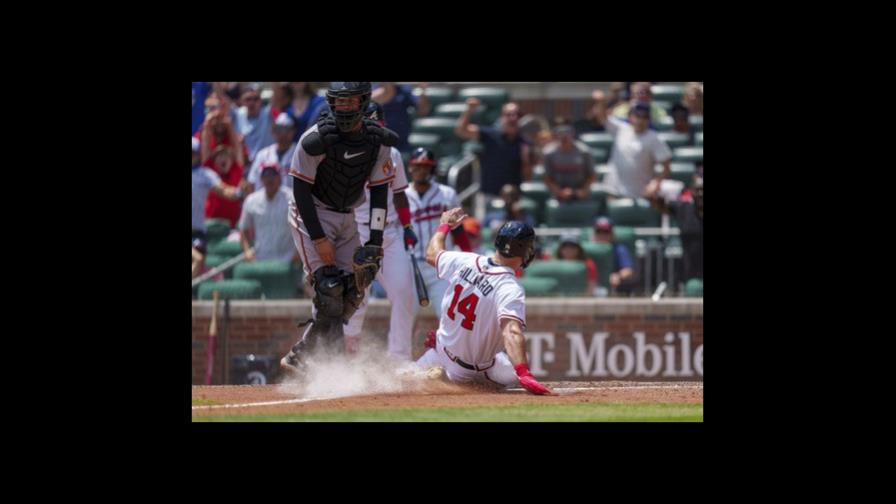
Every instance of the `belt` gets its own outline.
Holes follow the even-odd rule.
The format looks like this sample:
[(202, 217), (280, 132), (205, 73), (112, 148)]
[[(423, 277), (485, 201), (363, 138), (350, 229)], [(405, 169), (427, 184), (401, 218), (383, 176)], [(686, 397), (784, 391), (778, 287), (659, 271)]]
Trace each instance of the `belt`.
[(339, 213), (348, 214), (354, 213), (354, 209), (339, 209), (326, 206), (323, 206), (318, 208), (323, 208), (327, 210)]
[(445, 347), (441, 347), (445, 353), (450, 359), (462, 367), (469, 370), (480, 371), (484, 371), (494, 366), (495, 362), (495, 358), (492, 359), (491, 364), (485, 367), (480, 368), (479, 366), (469, 364), (457, 357), (452, 355)]

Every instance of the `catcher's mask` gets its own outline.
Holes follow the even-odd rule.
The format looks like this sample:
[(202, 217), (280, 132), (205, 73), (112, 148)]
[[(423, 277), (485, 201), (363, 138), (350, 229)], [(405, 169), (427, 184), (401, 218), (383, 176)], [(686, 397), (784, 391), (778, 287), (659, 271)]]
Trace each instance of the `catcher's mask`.
[[(345, 133), (349, 132), (355, 128), (362, 120), (370, 102), (371, 92), (371, 82), (331, 82), (326, 94), (329, 107), (339, 130)], [(348, 111), (336, 109), (336, 98), (350, 98), (352, 97), (359, 97), (360, 101), (359, 106), (354, 110)]]

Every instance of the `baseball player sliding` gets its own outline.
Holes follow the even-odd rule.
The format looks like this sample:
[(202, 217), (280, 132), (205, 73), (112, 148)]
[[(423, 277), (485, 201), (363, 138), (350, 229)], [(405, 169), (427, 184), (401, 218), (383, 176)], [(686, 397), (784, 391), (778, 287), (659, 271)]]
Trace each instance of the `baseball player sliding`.
[(447, 232), (457, 228), (466, 216), (461, 208), (454, 208), (443, 213), (436, 231), (426, 248), (426, 261), (436, 268), (438, 278), (447, 280), (449, 285), (441, 304), (441, 317), (434, 348), (429, 349), (416, 363), (425, 368), (442, 366), (450, 380), (458, 382), (486, 381), (509, 387), (519, 385), (534, 394), (552, 394), (551, 390), (539, 383), (529, 371), (523, 331), (525, 324), (525, 291), (514, 275), (515, 271), (526, 267), (535, 256), (535, 232), (529, 225), (516, 221), (506, 222), (497, 233), (495, 241), (496, 252), (491, 257), (467, 252), (446, 251), (445, 242)]
[[(394, 177), (389, 186), (383, 243), (384, 255), (381, 268), (375, 278), (384, 287), (391, 305), (390, 324), (387, 347), (389, 355), (398, 360), (412, 361), (412, 349), (411, 334), (415, 316), (417, 299), (415, 295), (414, 274), (407, 249), (417, 244), (417, 238), (411, 226), (411, 217), (405, 190), (408, 186), (401, 153), (393, 146), (390, 151)], [(347, 350), (351, 353), (357, 351), (367, 307), (369, 287), (363, 301), (344, 329)], [(366, 242), (370, 234), (369, 189), (365, 189), (367, 196), (364, 203), (355, 209), (355, 218), (362, 243)], [(368, 118), (386, 128), (381, 105), (371, 102), (367, 111)]]
[[(383, 254), (383, 241), (389, 185), (396, 175), (389, 148), (397, 144), (398, 138), (395, 133), (363, 117), (371, 96), (370, 82), (333, 82), (326, 93), (330, 112), (321, 115), (317, 123), (303, 134), (296, 149), (289, 174), (294, 177), (293, 189), (295, 198), (290, 204), (288, 219), (296, 246), (300, 253), (306, 276), (311, 279), (314, 292), (311, 324), (301, 338), (281, 360), (281, 368), (288, 373), (304, 375), (305, 360), (321, 340), (331, 351), (342, 352), (345, 346), (343, 327), (359, 307), (366, 291), (378, 271)], [(354, 210), (365, 200), (364, 191), (366, 185), (370, 190), (369, 237), (361, 247)]]

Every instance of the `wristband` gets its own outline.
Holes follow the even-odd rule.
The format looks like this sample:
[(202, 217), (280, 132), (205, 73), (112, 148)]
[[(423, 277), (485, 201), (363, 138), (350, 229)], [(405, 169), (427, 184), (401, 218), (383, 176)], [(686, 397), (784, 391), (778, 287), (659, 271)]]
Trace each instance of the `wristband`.
[(439, 232), (447, 234), (451, 229), (450, 225), (446, 223), (441, 223), (437, 228), (436, 232)]

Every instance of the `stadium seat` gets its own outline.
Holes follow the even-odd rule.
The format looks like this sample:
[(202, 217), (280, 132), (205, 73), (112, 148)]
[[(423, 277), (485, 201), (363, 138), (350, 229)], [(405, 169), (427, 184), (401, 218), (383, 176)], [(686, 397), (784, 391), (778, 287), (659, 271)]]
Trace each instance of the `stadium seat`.
[(471, 87), (460, 90), (457, 95), (460, 101), (464, 102), (469, 98), (474, 97), (478, 99), (490, 109), (498, 109), (509, 100), (509, 94), (507, 90), (501, 88), (487, 87)]
[(694, 127), (697, 132), (703, 132), (703, 116), (689, 116), (689, 122), (692, 127)]
[(673, 130), (673, 120), (671, 116), (667, 116), (662, 119), (656, 123), (652, 123), (652, 125), (657, 132), (665, 132)]
[(634, 260), (636, 253), (636, 236), (634, 233), (634, 227), (628, 226), (620, 226), (614, 225), (613, 233), (615, 242), (624, 244)]
[(674, 104), (675, 102), (663, 100), (657, 100), (652, 100), (652, 105), (657, 107), (668, 112)]
[(670, 102), (673, 104), (681, 102), (684, 94), (684, 85), (667, 85), (661, 84), (651, 86), (651, 90), (652, 100), (657, 101), (663, 101)]
[(238, 255), (243, 251), (240, 242), (236, 241), (226, 241), (222, 240), (208, 247), (208, 251), (209, 255), (217, 255), (229, 258)]
[[(444, 103), (435, 108), (434, 115), (436, 117), (440, 117), (449, 118), (454, 121), (458, 119), (466, 109), (466, 103), (460, 102), (454, 102), (450, 103)], [(488, 106), (480, 106), (472, 113), (470, 120), (476, 124), (484, 124), (484, 123)]]
[(231, 230), (229, 220), (213, 218), (211, 219), (206, 219), (206, 233), (207, 245), (210, 245), (226, 238), (229, 234)]
[[(598, 205), (596, 215), (607, 215), (607, 196), (612, 193), (609, 187), (599, 182), (591, 183), (589, 200), (596, 202)], [(590, 225), (591, 223), (586, 224)]]
[[(208, 269), (212, 269), (217, 267), (227, 261), (230, 257), (220, 255), (210, 254), (205, 257), (205, 267)], [(232, 278), (233, 274), (233, 269), (231, 268), (224, 272), (224, 278), (228, 279)]]
[(411, 133), (408, 138), (408, 142), (413, 148), (422, 147), (432, 151), (437, 156), (441, 156), (440, 141), (440, 136), (435, 134), (423, 133)]
[[(454, 89), (447, 87), (427, 87), (426, 94), (427, 98), (432, 110), (435, 110), (439, 105), (451, 102), (456, 100)], [(420, 88), (414, 88), (413, 93), (418, 99), (422, 92)]]
[(484, 149), (483, 144), (477, 141), (470, 140), (463, 143), (462, 146), (461, 152), (465, 155), (469, 153), (472, 154), (477, 155), (481, 154)]
[(597, 132), (593, 133), (585, 133), (579, 136), (579, 141), (587, 145), (588, 147), (605, 149), (609, 151), (612, 147), (614, 140), (613, 134), (608, 133)]
[(596, 181), (602, 183), (606, 181), (606, 176), (611, 170), (608, 164), (595, 164), (594, 170), (597, 177)]
[(556, 260), (550, 260), (548, 261), (534, 261), (526, 270), (526, 276), (549, 278), (555, 279), (558, 283), (556, 291), (560, 295), (581, 296), (586, 294), (587, 284), (587, 275), (585, 263), (580, 261)]
[(649, 202), (644, 199), (621, 198), (608, 202), (608, 215), (615, 225), (623, 226), (646, 227), (658, 226), (660, 222), (660, 215), (655, 209), (651, 207)]
[(550, 193), (546, 185), (542, 182), (524, 182), (520, 185), (521, 195), (534, 201), (537, 205), (536, 215), (534, 215), (536, 222), (540, 223), (544, 222), (545, 216), (545, 206), (547, 201), (550, 197)]
[(695, 137), (696, 141), (696, 145), (699, 147), (703, 147), (703, 132), (701, 131), (697, 133), (696, 133)]
[(703, 159), (703, 147), (681, 147), (673, 149), (673, 162), (681, 162), (702, 163)]
[(702, 279), (698, 278), (693, 278), (688, 280), (685, 287), (685, 297), (703, 297), (703, 283)]
[(578, 227), (590, 225), (593, 221), (599, 210), (600, 204), (596, 201), (574, 201), (562, 203), (555, 199), (551, 198), (546, 202), (546, 222), (549, 227)]
[[(672, 162), (670, 165), (670, 179), (680, 181), (684, 183), (687, 188), (691, 185), (693, 176), (696, 171), (696, 167), (695, 163), (687, 162)], [(659, 175), (662, 173), (663, 165), (661, 164), (655, 164), (655, 173)]]
[(262, 293), (266, 299), (290, 299), (296, 297), (297, 285), (294, 281), (295, 277), (289, 262), (282, 261), (256, 261), (252, 262), (243, 262), (234, 267), (234, 279), (257, 280), (261, 286)]
[(199, 285), (199, 300), (209, 300), (213, 299), (213, 292), (218, 290), (220, 299), (260, 299), (262, 294), (262, 288), (260, 282), (256, 280), (237, 279), (212, 282), (205, 282)]
[(598, 271), (599, 281), (599, 285), (606, 288), (610, 288), (609, 278), (613, 268), (613, 258), (612, 245), (608, 243), (601, 243), (590, 241), (582, 243), (583, 248), (588, 256), (593, 260)]
[(610, 150), (603, 148), (589, 147), (588, 151), (591, 155), (595, 164), (600, 164), (606, 163), (609, 159), (610, 154)]
[(670, 149), (687, 146), (689, 143), (689, 137), (687, 134), (669, 131), (670, 132), (664, 132), (658, 133), (658, 137), (667, 144)]
[(439, 135), (443, 141), (460, 140), (455, 138), (454, 130), (456, 125), (456, 120), (446, 117), (425, 117), (414, 121), (412, 127), (412, 132), (417, 133), (425, 133)]
[(528, 276), (528, 275), (521, 277), (520, 282), (527, 298), (536, 297), (547, 297), (556, 295), (558, 285), (558, 281), (553, 278)]

